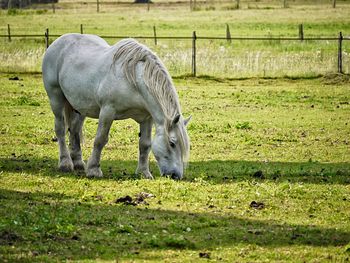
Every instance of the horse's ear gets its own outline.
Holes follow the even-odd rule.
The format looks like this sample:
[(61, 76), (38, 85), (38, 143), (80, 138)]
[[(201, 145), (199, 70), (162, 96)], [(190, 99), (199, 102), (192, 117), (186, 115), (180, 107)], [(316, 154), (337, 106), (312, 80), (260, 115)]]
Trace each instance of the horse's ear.
[(184, 121), (185, 126), (187, 126), (190, 121), (191, 121), (192, 117), (192, 115), (191, 115), (186, 119)]
[(172, 126), (175, 126), (179, 121), (181, 115), (179, 114), (177, 114), (173, 120), (172, 122)]

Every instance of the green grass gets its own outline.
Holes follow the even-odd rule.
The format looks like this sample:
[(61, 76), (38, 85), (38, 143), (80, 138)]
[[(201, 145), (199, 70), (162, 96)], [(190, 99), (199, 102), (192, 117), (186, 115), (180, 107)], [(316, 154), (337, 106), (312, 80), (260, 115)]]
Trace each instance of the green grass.
[[(197, 40), (197, 78), (187, 77), (191, 71), (191, 41), (158, 40), (157, 46), (150, 40), (140, 40), (159, 54), (174, 78), (185, 116), (192, 114), (193, 119), (188, 128), (191, 141), (191, 157), (185, 179), (179, 182), (160, 177), (155, 161), (151, 155), (151, 169), (157, 180), (149, 181), (136, 176), (138, 128), (135, 122), (130, 120), (113, 123), (108, 145), (104, 149), (101, 166), (105, 176), (102, 180), (88, 179), (81, 174), (62, 174), (57, 171), (58, 150), (53, 129), (53, 118), (43, 86), (40, 74), (0, 73), (0, 262), (55, 262), (59, 261), (108, 262), (120, 261), (183, 262), (212, 261), (237, 262), (345, 262), (350, 260), (350, 177), (349, 118), (350, 110), (349, 75), (328, 74), (336, 71), (337, 42), (313, 41), (215, 41)], [(67, 9), (69, 1), (60, 1), (55, 14), (48, 10), (22, 10), (0, 11), (0, 34), (6, 35), (9, 23), (13, 34), (43, 34), (47, 27), (52, 35), (80, 31), (80, 24), (84, 24), (84, 32), (102, 35), (152, 36), (155, 24), (158, 36), (191, 36), (194, 29), (198, 36), (224, 37), (227, 23), (233, 36), (298, 36), (298, 24), (304, 23), (305, 36), (336, 36), (341, 31), (347, 36), (350, 28), (349, 5), (347, 1), (337, 1), (338, 8), (332, 10), (330, 2), (318, 3), (289, 1), (289, 8), (281, 9), (281, 1), (241, 2), (242, 9), (236, 11), (233, 4), (208, 2), (199, 6), (191, 13), (188, 5), (153, 5), (148, 13), (144, 5), (102, 5), (98, 15), (94, 4), (78, 5), (76, 9)], [(0, 41), (0, 72), (40, 72), (45, 39), (12, 39), (11, 44), (4, 37)], [(91, 152), (98, 121), (89, 119), (85, 123), (83, 154), (86, 160)], [(155, 195), (134, 206), (116, 203), (117, 199), (128, 195), (134, 199), (141, 191)], [(344, 41), (344, 71), (349, 72), (349, 41)], [(118, 39), (108, 39), (112, 45)], [(9, 80), (17, 75), (20, 80)]]
[[(123, 261), (179, 262), (208, 261), (239, 262), (345, 262), (349, 260), (350, 232), (350, 176), (349, 125), (350, 102), (348, 77), (338, 75), (308, 79), (250, 79), (234, 80), (204, 76), (197, 78), (174, 78), (185, 116), (192, 114), (193, 119), (188, 128), (192, 146), (189, 166), (184, 180), (178, 182), (160, 177), (153, 155), (151, 159), (151, 169), (157, 178), (152, 181), (142, 179), (133, 174), (136, 167), (138, 127), (132, 120), (113, 123), (109, 144), (104, 149), (101, 166), (105, 176), (102, 180), (84, 178), (83, 174), (62, 174), (57, 171), (57, 146), (53, 139), (53, 118), (42, 84), (41, 75), (17, 74), (19, 80), (8, 80), (16, 75), (0, 74), (0, 146), (0, 262), (50, 262), (63, 261), (106, 262)], [(97, 121), (88, 119), (85, 126), (84, 159), (88, 157), (92, 149)], [(140, 191), (155, 195), (135, 206), (114, 202), (119, 198), (128, 195), (134, 198)], [(261, 205), (254, 206), (253, 200)]]

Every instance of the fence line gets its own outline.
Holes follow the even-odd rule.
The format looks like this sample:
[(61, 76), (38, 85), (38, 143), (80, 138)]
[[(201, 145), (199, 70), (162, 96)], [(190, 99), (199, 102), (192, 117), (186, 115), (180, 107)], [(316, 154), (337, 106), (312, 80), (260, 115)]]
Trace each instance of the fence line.
[[(231, 40), (244, 41), (248, 40), (257, 41), (295, 41), (299, 40), (312, 41), (338, 41), (340, 37), (303, 37), (302, 39), (299, 37), (251, 37), (231, 36), (229, 39)], [(193, 36), (146, 36), (114, 35), (99, 35), (99, 37), (107, 39), (122, 39), (126, 38), (145, 39), (154, 39), (175, 40), (192, 40)], [(0, 38), (6, 38), (10, 39), (15, 38), (41, 38), (45, 37), (45, 34), (0, 34)], [(198, 36), (197, 34), (196, 39), (199, 40), (228, 40), (227, 37), (216, 37)], [(60, 34), (50, 34), (50, 37), (57, 38), (63, 35)], [(342, 40), (350, 40), (350, 37), (344, 37), (343, 35)]]
[[(150, 39), (154, 40), (155, 45), (157, 45), (157, 39), (170, 40), (192, 40), (192, 55), (191, 74), (196, 77), (197, 69), (196, 63), (197, 59), (197, 55), (196, 42), (199, 40), (225, 40), (231, 43), (233, 41), (338, 41), (337, 64), (337, 73), (343, 73), (343, 50), (342, 46), (344, 41), (349, 41), (350, 37), (344, 37), (341, 31), (337, 37), (304, 37), (303, 28), (302, 23), (299, 27), (299, 37), (239, 37), (231, 36), (228, 25), (227, 26), (227, 30), (226, 37), (218, 37), (198, 36), (194, 30), (192, 36), (157, 36), (155, 25), (153, 28), (154, 36), (133, 36), (133, 38), (140, 39)], [(46, 48), (48, 48), (50, 43), (50, 38), (57, 38), (61, 36), (60, 34), (49, 34), (49, 29), (46, 29), (45, 34), (11, 34), (11, 28), (8, 24), (8, 34), (0, 35), (0, 38), (7, 38), (10, 43), (14, 38), (44, 38)], [(113, 35), (100, 35), (101, 38), (108, 39), (119, 39), (128, 38), (131, 36)], [(80, 28), (80, 32), (83, 33), (83, 26), (81, 23)]]

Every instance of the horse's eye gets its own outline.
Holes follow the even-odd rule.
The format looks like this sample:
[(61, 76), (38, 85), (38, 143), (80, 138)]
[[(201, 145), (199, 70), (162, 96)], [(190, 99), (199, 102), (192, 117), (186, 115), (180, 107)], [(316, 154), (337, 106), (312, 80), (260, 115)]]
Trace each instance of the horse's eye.
[(176, 144), (175, 143), (171, 141), (170, 144), (171, 148), (175, 148)]

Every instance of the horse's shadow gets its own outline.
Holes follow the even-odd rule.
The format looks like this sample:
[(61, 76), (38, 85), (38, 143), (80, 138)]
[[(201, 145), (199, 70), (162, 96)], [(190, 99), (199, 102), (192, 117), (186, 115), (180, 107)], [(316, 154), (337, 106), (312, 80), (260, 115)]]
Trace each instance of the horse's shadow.
[[(281, 181), (298, 182), (320, 184), (350, 184), (350, 163), (331, 163), (309, 162), (267, 162), (232, 160), (209, 160), (211, 161), (194, 162), (190, 162), (185, 172), (185, 176), (183, 180), (190, 182), (199, 178), (214, 183), (225, 183), (238, 181), (267, 180), (279, 182)], [(57, 160), (50, 158), (36, 158), (21, 156), (12, 156), (8, 158), (0, 158), (0, 170), (8, 172), (24, 172), (32, 174), (36, 174), (40, 172), (41, 175), (50, 176), (85, 177), (84, 172), (63, 173), (57, 170)], [(114, 160), (101, 160), (101, 168), (104, 174), (103, 180), (132, 180), (141, 179), (141, 175), (134, 174), (138, 163), (136, 161)], [(160, 176), (156, 163), (151, 162), (150, 169), (153, 174), (156, 178)]]
[[(194, 250), (199, 252), (211, 250), (214, 258), (217, 248), (224, 249), (230, 249), (238, 254), (243, 245), (251, 245), (250, 248), (258, 247), (276, 250), (280, 248), (291, 246), (325, 247), (346, 246), (350, 241), (350, 233), (334, 228), (318, 226), (281, 223), (271, 220), (261, 220), (237, 216), (233, 213), (226, 215), (211, 212), (195, 213), (162, 209), (161, 205), (150, 208), (144, 206), (114, 205), (103, 202), (73, 202), (74, 197), (62, 194), (37, 192), (31, 193), (0, 189), (0, 199), (7, 207), (11, 207), (11, 213), (2, 214), (4, 222), (16, 222), (22, 226), (18, 228), (11, 228), (11, 223), (0, 229), (0, 241), (2, 245), (10, 247), (15, 246), (16, 250), (10, 249), (4, 259), (11, 261), (16, 258), (16, 251), (20, 251), (28, 261), (40, 261), (49, 255), (57, 260), (83, 260), (90, 259), (109, 260), (131, 256), (135, 259), (152, 259), (152, 255), (147, 253), (151, 250), (159, 250), (158, 261), (164, 250), (174, 249), (178, 251)], [(35, 258), (31, 255), (35, 250)], [(55, 227), (58, 223), (60, 228)]]
[[(5, 212), (1, 216), (4, 223), (0, 229), (0, 244), (10, 247), (14, 246), (30, 261), (35, 261), (27, 246), (31, 243), (39, 262), (49, 255), (54, 255), (55, 260), (113, 260), (117, 258), (152, 259), (162, 261), (162, 252), (174, 249), (179, 251), (194, 250), (198, 252), (212, 251), (213, 259), (218, 248), (236, 250), (243, 246), (278, 249), (289, 246), (328, 247), (346, 246), (350, 241), (350, 232), (334, 228), (301, 224), (281, 223), (277, 221), (256, 219), (252, 216), (243, 217), (230, 213), (213, 213), (209, 207), (206, 212), (197, 213), (170, 210), (163, 207), (161, 199), (152, 200), (152, 206), (140, 205), (135, 206), (109, 203), (99, 199), (86, 201), (76, 200), (76, 196), (59, 193), (32, 192), (21, 192), (0, 188), (0, 202), (4, 205), (0, 211)], [(247, 180), (258, 180), (302, 182), (324, 184), (348, 184), (350, 180), (349, 175), (349, 164), (295, 163), (266, 163), (242, 161), (209, 161), (190, 163), (185, 180), (190, 182), (199, 178), (218, 184)], [(76, 177), (85, 175), (76, 173), (61, 173), (57, 171), (57, 160), (48, 158), (32, 158), (13, 156), (9, 158), (0, 158), (0, 170), (6, 173), (26, 173), (34, 175), (55, 177), (59, 176)], [(101, 163), (105, 176), (102, 180), (136, 180), (141, 177), (133, 174), (137, 163), (133, 161), (112, 161), (106, 160)], [(10, 261), (16, 259), (16, 251), (7, 254), (5, 259)], [(156, 164), (152, 163), (150, 168), (157, 174)], [(160, 250), (159, 254), (149, 254), (148, 251)], [(12, 227), (13, 222), (17, 222), (22, 227)], [(255, 212), (248, 205), (247, 209), (250, 214)]]

